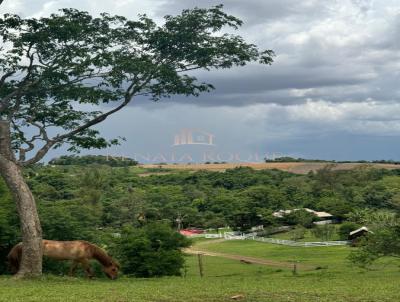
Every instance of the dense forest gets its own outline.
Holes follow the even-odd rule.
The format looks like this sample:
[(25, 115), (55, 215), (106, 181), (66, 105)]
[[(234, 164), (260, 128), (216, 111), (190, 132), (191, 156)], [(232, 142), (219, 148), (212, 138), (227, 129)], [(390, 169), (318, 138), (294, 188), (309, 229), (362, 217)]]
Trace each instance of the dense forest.
[[(372, 168), (367, 165), (350, 171), (334, 171), (329, 166), (324, 169), (304, 175), (297, 175), (277, 170), (262, 170), (256, 171), (249, 168), (238, 168), (221, 172), (200, 171), (196, 172), (186, 171), (160, 175), (152, 175), (140, 167), (112, 167), (105, 165), (81, 165), (46, 166), (38, 165), (25, 170), (26, 178), (37, 200), (44, 234), (44, 238), (60, 240), (85, 239), (107, 247), (113, 234), (119, 233), (124, 230), (142, 229), (154, 223), (161, 223), (175, 229), (179, 227), (217, 228), (227, 226), (245, 231), (256, 225), (273, 226), (284, 224), (302, 224), (309, 228), (308, 219), (299, 215), (283, 220), (273, 216), (273, 212), (280, 209), (307, 208), (329, 212), (341, 220), (349, 220), (362, 224), (363, 213), (375, 211), (389, 213), (396, 210), (400, 204), (400, 170), (384, 170)], [(4, 270), (3, 260), (10, 247), (20, 240), (18, 221), (14, 205), (4, 184), (0, 181), (0, 263), (0, 268)], [(188, 245), (181, 242), (176, 245)]]

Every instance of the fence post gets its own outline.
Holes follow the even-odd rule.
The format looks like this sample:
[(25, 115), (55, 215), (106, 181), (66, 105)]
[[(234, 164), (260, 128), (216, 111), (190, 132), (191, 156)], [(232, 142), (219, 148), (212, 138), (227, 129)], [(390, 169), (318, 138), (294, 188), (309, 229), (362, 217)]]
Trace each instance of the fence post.
[(203, 268), (202, 254), (200, 253), (197, 254), (198, 258), (199, 273), (201, 278), (203, 278), (204, 273)]
[(296, 276), (298, 272), (297, 269), (297, 262), (299, 262), (295, 260), (294, 262), (293, 260), (293, 268), (292, 272), (293, 276)]

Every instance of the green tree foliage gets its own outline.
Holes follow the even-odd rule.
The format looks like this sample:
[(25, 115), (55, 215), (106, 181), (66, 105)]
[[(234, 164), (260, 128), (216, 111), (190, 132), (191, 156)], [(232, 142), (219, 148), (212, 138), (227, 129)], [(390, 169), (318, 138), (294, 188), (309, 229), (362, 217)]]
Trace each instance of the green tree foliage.
[(140, 277), (154, 277), (176, 275), (180, 275), (184, 264), (184, 258), (181, 249), (190, 245), (190, 241), (183, 236), (176, 232), (166, 225), (158, 223), (159, 224), (149, 224), (142, 228), (137, 229), (129, 228), (124, 228), (120, 238), (115, 240), (114, 249), (114, 256), (120, 261), (124, 273), (131, 276)]
[(51, 240), (81, 240), (96, 241), (96, 226), (100, 226), (100, 213), (98, 212), (92, 207), (76, 202), (57, 202), (50, 205), (46, 204), (41, 204), (39, 212), (42, 222), (43, 232), (44, 238)]
[(372, 264), (378, 259), (385, 256), (400, 257), (400, 224), (396, 224), (398, 225), (382, 227), (373, 231), (373, 233), (369, 233), (366, 237), (359, 241), (358, 244), (361, 247), (357, 250), (353, 251), (349, 257), (352, 262), (362, 267), (366, 268)]
[[(73, 9), (62, 9), (59, 14), (53, 14), (49, 17), (23, 19), (18, 16), (6, 14), (0, 21), (1, 40), (9, 46), (1, 49), (0, 76), (0, 116), (13, 123), (13, 148), (18, 151), (20, 165), (28, 165), (42, 159), (50, 148), (56, 148), (65, 143), (69, 145), (69, 150), (76, 151), (81, 148), (102, 148), (118, 142), (114, 140), (108, 141), (92, 127), (126, 106), (136, 97), (145, 95), (154, 101), (174, 95), (196, 96), (213, 89), (212, 84), (198, 81), (191, 71), (196, 70), (226, 69), (256, 61), (261, 64), (272, 64), (272, 50), (261, 51), (253, 44), (246, 43), (241, 36), (226, 33), (228, 29), (235, 31), (242, 25), (242, 21), (224, 12), (221, 5), (207, 9), (196, 8), (184, 11), (176, 16), (166, 16), (161, 26), (143, 14), (134, 22), (121, 16), (111, 16), (105, 13), (95, 19), (87, 13)], [(101, 105), (107, 104), (108, 111), (93, 110), (89, 111), (79, 110), (77, 104)], [(29, 125), (39, 132), (30, 138), (26, 130)], [(52, 134), (57, 130), (58, 134), (50, 136), (49, 129)], [(29, 151), (33, 154), (31, 158), (27, 158)]]
[(34, 192), (36, 197), (42, 200), (51, 200), (70, 199), (74, 197), (71, 193), (73, 184), (68, 176), (68, 170), (58, 169), (52, 169), (48, 167), (43, 167), (41, 173), (37, 173), (37, 169), (31, 170), (31, 175), (27, 175), (27, 181), (29, 185)]
[[(135, 97), (146, 97), (155, 101), (176, 95), (197, 96), (214, 88), (211, 83), (199, 81), (194, 75), (193, 70), (225, 69), (250, 63), (271, 64), (273, 55), (271, 50), (260, 51), (254, 44), (246, 43), (242, 37), (231, 33), (242, 25), (242, 20), (225, 13), (221, 5), (206, 9), (184, 10), (179, 16), (166, 15), (161, 25), (142, 14), (135, 22), (120, 16), (114, 16), (104, 13), (95, 19), (87, 13), (73, 9), (62, 9), (59, 13), (40, 18), (22, 18), (16, 15), (5, 14), (0, 20), (0, 40), (6, 47), (0, 48), (0, 127), (2, 138), (0, 149), (0, 173), (6, 181), (17, 203), (22, 224), (30, 226), (22, 229), (23, 245), (23, 256), (19, 273), (20, 277), (40, 275), (42, 270), (41, 249), (41, 229), (34, 198), (20, 173), (23, 166), (29, 166), (42, 160), (49, 150), (67, 145), (69, 151), (77, 152), (81, 149), (104, 148), (118, 143), (118, 139), (107, 140), (93, 127), (130, 104)], [(95, 191), (89, 198), (97, 202), (100, 197)]]
[(294, 211), (288, 214), (283, 216), (282, 221), (287, 224), (290, 225), (298, 225), (302, 226), (306, 228), (309, 228), (313, 226), (313, 223), (316, 219), (315, 215), (302, 209)]
[(368, 186), (364, 189), (363, 196), (366, 205), (370, 207), (380, 207), (389, 205), (391, 197), (391, 193), (382, 185), (379, 183), (375, 183)]
[[(313, 227), (314, 215), (305, 211), (297, 211), (281, 220), (271, 214), (278, 209), (290, 209), (306, 207), (318, 210), (333, 211), (334, 200), (340, 199), (350, 210), (344, 216), (349, 222), (345, 222), (339, 230), (343, 239), (347, 239), (347, 234), (359, 226), (365, 225), (374, 230), (383, 227), (391, 227), (397, 225), (397, 217), (391, 204), (384, 204), (367, 208), (360, 198), (366, 188), (376, 183), (383, 186), (390, 194), (394, 194), (399, 176), (397, 171), (371, 171), (367, 169), (339, 172), (331, 171), (335, 177), (332, 191), (324, 189), (317, 194), (312, 188), (317, 185), (315, 175), (295, 175), (281, 171), (240, 169), (224, 172), (201, 171), (192, 173), (182, 172), (144, 177), (139, 177), (135, 171), (123, 167), (66, 165), (68, 166), (37, 166), (25, 170), (25, 174), (34, 193), (38, 197), (39, 211), (43, 226), (44, 234), (47, 239), (66, 240), (80, 239), (92, 241), (103, 247), (110, 246), (112, 234), (120, 233), (123, 228), (139, 230), (149, 224), (163, 222), (176, 231), (178, 227), (177, 218), (181, 219), (181, 228), (195, 227), (216, 229), (227, 226), (240, 230), (247, 231), (253, 226), (262, 225), (266, 228), (287, 225)], [(3, 257), (14, 243), (20, 241), (15, 209), (6, 188), (0, 184), (0, 235), (4, 244)], [(55, 273), (65, 273), (68, 269), (60, 262), (46, 262), (45, 270)], [(231, 186), (220, 185), (230, 179)], [(299, 231), (296, 237), (301, 239), (303, 232)], [(357, 197), (351, 197), (350, 191)], [(244, 185), (239, 185), (242, 180)]]
[(49, 163), (51, 165), (91, 165), (96, 164), (101, 165), (105, 165), (113, 167), (123, 167), (134, 166), (138, 164), (138, 162), (130, 158), (122, 157), (107, 156), (97, 155), (90, 155), (80, 156), (72, 155), (66, 156), (67, 155), (50, 160)]
[(337, 194), (333, 194), (330, 196), (322, 196), (316, 206), (317, 209), (322, 209), (330, 213), (336, 217), (341, 219), (345, 218), (347, 213), (348, 213), (352, 210), (352, 206), (341, 196), (340, 195), (334, 196)]
[(366, 268), (372, 264), (378, 259), (385, 256), (400, 257), (400, 217), (398, 211), (389, 211), (386, 209), (380, 210), (373, 209), (356, 212), (348, 218), (354, 221), (363, 222), (363, 225), (368, 226), (370, 232), (362, 238), (357, 239), (356, 244), (359, 248), (350, 254), (350, 259), (353, 263)]
[(6, 256), (13, 245), (17, 243), (20, 239), (19, 226), (18, 217), (17, 217), (15, 205), (3, 181), (0, 178), (0, 274), (3, 274), (7, 272), (6, 264), (5, 260)]

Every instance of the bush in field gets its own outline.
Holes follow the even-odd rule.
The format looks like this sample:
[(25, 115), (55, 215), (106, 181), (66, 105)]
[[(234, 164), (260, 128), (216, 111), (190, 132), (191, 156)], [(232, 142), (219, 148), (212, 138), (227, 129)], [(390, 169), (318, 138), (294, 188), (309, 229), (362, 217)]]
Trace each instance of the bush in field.
[(190, 240), (173, 230), (168, 225), (157, 223), (147, 225), (142, 228), (136, 229), (131, 227), (125, 228), (122, 232), (121, 237), (116, 240), (113, 254), (120, 262), (123, 272), (128, 275), (138, 277), (155, 277), (171, 275), (180, 275), (184, 264), (183, 254), (179, 249), (190, 246)]
[(362, 248), (351, 252), (348, 258), (352, 263), (359, 267), (367, 269), (370, 266), (380, 257), (378, 255), (372, 252), (367, 249)]
[(291, 233), (291, 240), (292, 240), (296, 241), (304, 238), (305, 236), (306, 230), (307, 229), (300, 225), (299, 224)]
[(316, 238), (327, 241), (328, 240), (332, 239), (336, 231), (335, 228), (335, 226), (330, 224), (323, 224), (325, 225), (317, 226), (311, 230), (311, 231)]

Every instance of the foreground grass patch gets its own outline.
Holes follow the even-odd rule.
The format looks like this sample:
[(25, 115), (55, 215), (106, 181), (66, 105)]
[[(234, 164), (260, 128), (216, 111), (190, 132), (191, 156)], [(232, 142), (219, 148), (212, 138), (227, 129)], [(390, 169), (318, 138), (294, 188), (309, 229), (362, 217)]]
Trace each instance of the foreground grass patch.
[(90, 281), (65, 278), (54, 278), (38, 281), (14, 281), (7, 279), (0, 279), (0, 301), (7, 301), (148, 301), (161, 302), (186, 301), (190, 302), (211, 301), (232, 301), (229, 297), (239, 294), (244, 295), (246, 301), (347, 301), (399, 301), (400, 297), (397, 288), (399, 278), (394, 279), (392, 275), (377, 276), (373, 274), (361, 274), (356, 277), (347, 275), (340, 279), (327, 275), (311, 275), (294, 277), (284, 272), (266, 273), (261, 272), (252, 276), (239, 276), (234, 274), (222, 276), (209, 276), (202, 279), (193, 276), (184, 278), (166, 278), (146, 280), (142, 279), (122, 279), (115, 282), (100, 280)]
[(174, 277), (150, 279), (134, 279), (122, 278), (116, 281), (103, 279), (91, 280), (48, 276), (36, 281), (14, 281), (7, 277), (0, 278), (0, 301), (41, 301), (99, 301), (126, 302), (130, 301), (157, 302), (215, 302), (234, 301), (230, 298), (235, 295), (244, 295), (243, 301), (260, 302), (276, 302), (291, 301), (295, 302), (330, 301), (400, 301), (400, 293), (398, 289), (400, 278), (398, 262), (391, 260), (381, 264), (373, 271), (365, 271), (350, 266), (346, 259), (349, 249), (345, 247), (298, 249), (248, 241), (216, 242), (202, 247), (212, 250), (259, 257), (267, 257), (278, 260), (286, 260), (294, 254), (298, 254), (298, 257), (313, 264), (326, 263), (328, 268), (310, 271), (300, 271), (295, 277), (289, 269), (281, 269), (253, 264), (245, 264), (238, 261), (216, 257), (203, 257), (205, 278), (198, 277), (197, 257), (187, 256), (185, 277)]

